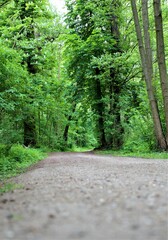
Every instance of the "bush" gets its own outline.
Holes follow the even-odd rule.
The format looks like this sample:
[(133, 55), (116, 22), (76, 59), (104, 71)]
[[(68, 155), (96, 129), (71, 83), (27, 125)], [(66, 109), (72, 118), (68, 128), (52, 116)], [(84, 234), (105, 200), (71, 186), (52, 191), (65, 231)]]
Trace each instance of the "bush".
[(2, 150), (0, 156), (0, 180), (3, 180), (9, 177), (16, 175), (16, 174), (21, 172), (26, 168), (35, 163), (46, 156), (46, 154), (40, 150), (30, 148), (26, 148), (21, 145), (14, 145), (9, 148), (9, 146), (1, 145), (0, 146), (0, 150)]
[(37, 159), (38, 159), (39, 151), (35, 150), (37, 149), (26, 148), (21, 145), (13, 145), (10, 150), (9, 153), (9, 157), (10, 159), (20, 163), (27, 162), (32, 162)]
[(126, 129), (125, 139), (123, 149), (128, 152), (150, 152), (150, 151), (155, 149), (155, 143), (154, 139), (153, 126), (150, 117), (141, 116), (140, 114), (136, 114), (138, 115), (134, 115), (130, 120), (129, 126)]
[(7, 156), (9, 153), (9, 151), (11, 147), (11, 145), (0, 144), (0, 157)]

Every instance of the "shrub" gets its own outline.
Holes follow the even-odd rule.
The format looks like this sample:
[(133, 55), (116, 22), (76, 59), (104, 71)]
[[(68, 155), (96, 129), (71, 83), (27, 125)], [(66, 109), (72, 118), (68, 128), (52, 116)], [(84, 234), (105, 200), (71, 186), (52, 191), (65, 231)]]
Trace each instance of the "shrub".
[(0, 157), (7, 156), (9, 153), (9, 151), (11, 147), (11, 145), (0, 144)]
[(4, 145), (0, 145), (1, 152), (0, 159), (0, 180), (3, 180), (9, 177), (16, 175), (16, 174), (21, 172), (26, 168), (35, 163), (41, 159), (43, 159), (46, 155), (45, 153), (38, 149), (26, 148), (23, 146), (18, 144), (10, 147), (10, 148)]
[(136, 114), (138, 115), (134, 115), (130, 120), (130, 124), (126, 129), (125, 139), (123, 149), (128, 152), (150, 152), (150, 151), (155, 149), (155, 144), (153, 131), (152, 127), (152, 123), (150, 117), (141, 116), (140, 114)]

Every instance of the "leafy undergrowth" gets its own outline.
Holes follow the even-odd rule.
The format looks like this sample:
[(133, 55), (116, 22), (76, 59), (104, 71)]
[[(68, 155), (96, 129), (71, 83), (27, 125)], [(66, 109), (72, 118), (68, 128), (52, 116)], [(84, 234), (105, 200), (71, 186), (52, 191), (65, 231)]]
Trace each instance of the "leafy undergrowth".
[(167, 159), (168, 161), (168, 152), (146, 152), (148, 153), (142, 152), (134, 152), (118, 151), (108, 150), (105, 150), (101, 151), (95, 151), (95, 153), (102, 154), (109, 154), (115, 156), (132, 157), (146, 158), (153, 159)]
[(10, 146), (1, 144), (0, 147), (0, 191), (1, 193), (18, 187), (11, 183), (6, 184), (6, 180), (23, 172), (29, 167), (34, 164), (38, 162), (40, 160), (45, 158), (46, 154), (42, 151), (38, 149), (26, 148), (24, 146), (20, 145), (14, 145)]

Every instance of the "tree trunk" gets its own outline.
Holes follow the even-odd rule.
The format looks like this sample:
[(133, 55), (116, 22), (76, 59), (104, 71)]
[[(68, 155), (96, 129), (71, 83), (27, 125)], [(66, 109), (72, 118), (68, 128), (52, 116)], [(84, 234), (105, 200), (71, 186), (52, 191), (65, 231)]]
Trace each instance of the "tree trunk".
[(33, 116), (32, 119), (30, 115), (29, 117), (24, 120), (24, 145), (27, 146), (35, 146), (36, 144), (36, 136), (35, 121)]
[[(144, 48), (146, 55), (145, 53), (147, 67), (150, 81), (152, 82), (153, 74), (152, 51), (151, 47), (151, 43), (149, 30), (149, 26), (148, 9), (148, 0), (141, 0), (142, 4), (142, 17), (143, 25), (144, 41)], [(153, 90), (154, 92), (154, 87)]]
[[(121, 115), (120, 108), (120, 95), (123, 84), (118, 75), (120, 74), (114, 68), (110, 68), (110, 76), (111, 82), (109, 87), (110, 97), (110, 115), (112, 116), (113, 120), (109, 137), (108, 141), (108, 145), (114, 149), (119, 149), (122, 147), (123, 143), (123, 134), (124, 130), (121, 123), (121, 118), (120, 113)], [(117, 14), (115, 12), (116, 9), (116, 12), (120, 4), (118, 0), (113, 0), (113, 3), (114, 9), (112, 12), (111, 23), (111, 35), (116, 41), (114, 50), (112, 50), (112, 54), (116, 53), (121, 53), (122, 49), (120, 45), (120, 37), (119, 22)]]
[[(25, 118), (23, 123), (24, 127), (24, 142), (25, 146), (29, 146), (30, 145), (35, 146), (37, 142), (36, 135), (36, 123), (34, 113), (33, 115), (32, 111), (26, 111), (25, 114)], [(28, 11), (26, 10), (27, 6), (27, 5), (26, 1), (20, 1), (16, 0), (14, 1), (18, 9), (20, 19), (25, 26), (25, 20), (28, 16), (31, 20), (31, 21), (27, 27), (26, 25), (26, 36), (25, 36), (29, 42), (33, 40), (31, 39), (35, 39), (34, 28), (34, 21), (33, 16), (34, 18), (34, 12), (33, 14), (32, 10)], [(35, 56), (32, 56), (30, 52), (26, 60), (27, 65), (27, 69), (30, 75), (30, 76), (35, 74), (37, 73), (37, 69), (35, 65), (31, 62), (33, 62), (31, 58)], [(27, 92), (28, 97), (31, 98), (31, 103), (27, 103), (29, 104), (33, 103), (34, 97)], [(25, 31), (25, 28), (23, 28), (22, 31)], [(28, 109), (32, 106), (30, 106), (26, 109)], [(22, 32), (19, 33), (22, 34)]]
[(71, 121), (76, 108), (76, 104), (75, 103), (72, 110), (72, 114), (70, 115), (69, 115), (67, 124), (66, 124), (63, 135), (64, 140), (67, 144), (68, 140), (68, 135), (70, 124)]
[(117, 84), (113, 78), (115, 78), (115, 73), (114, 76), (111, 72), (111, 76), (110, 93), (110, 109), (109, 113), (112, 117), (113, 115), (113, 120), (112, 127), (111, 125), (112, 130), (109, 136), (108, 141), (108, 145), (111, 149), (111, 147), (116, 150), (121, 148), (123, 144), (123, 136), (124, 130), (121, 123), (120, 108), (120, 104), (119, 100), (120, 96), (121, 88), (120, 84)]
[(142, 65), (142, 69), (144, 74), (146, 85), (151, 111), (153, 120), (155, 133), (157, 142), (158, 142), (158, 147), (163, 150), (166, 150), (167, 147), (166, 140), (163, 133), (160, 117), (158, 109), (157, 102), (154, 92), (154, 88), (152, 82), (153, 74), (153, 70), (151, 69), (151, 65), (152, 61), (150, 52), (151, 52), (150, 46), (150, 42), (149, 29), (148, 30), (149, 25), (149, 21), (147, 11), (147, 7), (145, 13), (144, 11), (143, 13), (145, 6), (147, 6), (147, 0), (142, 0), (142, 4), (143, 8), (142, 12), (143, 22), (145, 33), (144, 31), (145, 36), (144, 37), (145, 46), (144, 48), (142, 33), (139, 20), (136, 3), (135, 0), (131, 0), (131, 3), (134, 20), (136, 32), (138, 43), (141, 60)]
[[(31, 42), (34, 38), (35, 40), (34, 21), (34, 13), (32, 9), (28, 11), (26, 10), (27, 6), (27, 1), (15, 0), (14, 0), (15, 4), (17, 7), (17, 11), (19, 12), (19, 16), (22, 22), (25, 27), (24, 27), (20, 33), (20, 37), (22, 37), (22, 33), (24, 37), (24, 35), (22, 31), (25, 31), (26, 33), (26, 35), (27, 41)], [(36, 126), (35, 115), (30, 109), (30, 111), (26, 111), (32, 107), (30, 106), (33, 102), (35, 97), (29, 94), (31, 93), (27, 92), (28, 98), (32, 99), (31, 100), (31, 103), (26, 103), (29, 105), (28, 108), (25, 108), (25, 118), (23, 122), (24, 128), (24, 142), (25, 146), (29, 146), (30, 145), (35, 146), (37, 142), (36, 130)], [(30, 52), (26, 60), (27, 65), (27, 69), (30, 75), (30, 77), (38, 72), (36, 65), (34, 65), (32, 59), (35, 56), (32, 56), (32, 52)], [(29, 23), (30, 24), (25, 26), (25, 20), (27, 18), (28, 18), (32, 21)], [(23, 49), (22, 49), (23, 51), (25, 50)], [(26, 54), (27, 56), (27, 51)], [(25, 30), (26, 27), (26, 31)]]
[[(97, 78), (96, 81), (96, 94), (97, 94), (96, 98), (97, 102), (96, 105), (96, 110), (98, 114), (98, 124), (99, 140), (99, 149), (102, 149), (107, 147), (106, 137), (105, 137), (104, 120), (104, 106), (102, 98), (102, 93), (101, 86), (99, 78)], [(96, 75), (99, 76), (100, 72), (100, 71), (97, 67), (96, 71)]]
[(162, 93), (164, 104), (164, 108), (166, 124), (166, 134), (167, 146), (168, 144), (168, 78), (166, 66), (165, 53), (164, 39), (163, 32), (162, 13), (161, 8), (161, 4), (160, 0), (153, 0), (154, 11), (155, 23), (156, 34), (157, 50), (157, 58), (159, 69), (160, 78)]
[(72, 121), (72, 116), (71, 114), (68, 118), (68, 122), (65, 127), (63, 137), (65, 142), (67, 143), (68, 141), (68, 135), (71, 119)]

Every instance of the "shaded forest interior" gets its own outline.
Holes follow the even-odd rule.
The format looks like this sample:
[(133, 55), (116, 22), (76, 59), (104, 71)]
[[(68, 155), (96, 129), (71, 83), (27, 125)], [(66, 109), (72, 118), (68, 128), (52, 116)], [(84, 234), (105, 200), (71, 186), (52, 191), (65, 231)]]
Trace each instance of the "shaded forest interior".
[(168, 80), (166, 67), (168, 60), (168, 21), (167, 0), (160, 2), (160, 0), (142, 0), (137, 3), (133, 0), (129, 1), (115, 0), (75, 0), (66, 0), (67, 11), (65, 15), (61, 16), (52, 8), (47, 0), (7, 0), (0, 3), (0, 120), (0, 141), (1, 149), (6, 149), (18, 144), (28, 147), (45, 148), (62, 151), (76, 147), (85, 147), (89, 148), (123, 150), (133, 152), (148, 152), (158, 150), (164, 151), (168, 150)]

